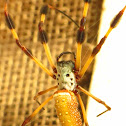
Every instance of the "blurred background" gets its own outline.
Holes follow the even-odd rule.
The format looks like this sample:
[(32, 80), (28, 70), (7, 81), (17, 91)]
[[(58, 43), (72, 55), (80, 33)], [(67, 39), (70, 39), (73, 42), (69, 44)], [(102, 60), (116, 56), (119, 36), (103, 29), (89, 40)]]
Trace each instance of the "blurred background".
[[(91, 93), (105, 101), (111, 108), (111, 111), (104, 114), (98, 117), (95, 116), (97, 115), (105, 110), (104, 106), (100, 104), (97, 104), (93, 99), (89, 98), (88, 100), (87, 115), (90, 126), (116, 126), (120, 125), (121, 126), (125, 126), (126, 124), (125, 118), (126, 110), (126, 102), (125, 98), (126, 94), (126, 65), (126, 39), (125, 35), (126, 23), (126, 12), (124, 12), (124, 14), (121, 19), (120, 22), (116, 28), (111, 32), (106, 41), (100, 52), (97, 56), (95, 60), (95, 65), (93, 73), (91, 82), (90, 89), (89, 89)], [(111, 21), (114, 16), (115, 15), (122, 9), (126, 6), (126, 0), (121, 1), (117, 0), (105, 0), (103, 4), (103, 8), (104, 8), (102, 12), (99, 30), (98, 41), (102, 38), (108, 29)]]
[[(47, 89), (57, 84), (55, 80), (50, 77), (42, 70), (29, 58), (22, 52), (16, 44), (11, 32), (7, 27), (5, 20), (4, 14), (4, 10), (5, 0), (0, 1), (0, 126), (20, 126), (26, 117), (28, 117), (39, 105), (32, 99), (38, 92)], [(62, 0), (29, 0), (25, 1), (21, 0), (9, 0), (8, 6), (8, 10), (11, 16), (16, 27), (16, 30), (19, 36), (21, 43), (31, 50), (32, 54), (36, 57), (49, 69), (51, 69), (48, 62), (45, 52), (38, 38), (38, 24), (40, 20), (40, 10), (43, 5), (49, 4), (63, 11), (73, 19), (79, 24), (79, 22), (82, 16), (83, 10), (84, 1), (82, 0), (73, 1), (73, 0), (66, 1)], [(50, 49), (51, 53), (55, 63), (56, 63), (56, 58), (61, 52), (68, 51), (72, 51), (76, 52), (76, 36), (77, 26), (66, 17), (60, 13), (50, 9), (46, 17), (44, 28), (47, 33), (48, 37), (48, 42)], [(92, 47), (94, 47), (99, 39), (104, 35), (108, 28), (111, 20), (114, 16), (122, 7), (115, 3), (117, 2), (109, 2), (109, 5), (105, 4), (106, 1), (100, 0), (92, 0), (89, 8), (86, 26), (87, 38), (87, 42), (83, 44), (82, 59), (82, 65), (84, 64), (85, 60), (90, 55)], [(46, 109), (39, 112), (35, 117), (28, 125), (35, 126), (58, 126), (59, 123), (54, 106), (54, 102), (52, 99), (44, 108)], [(82, 79), (79, 84), (86, 89), (89, 90), (89, 86), (92, 93), (97, 96), (111, 105), (110, 99), (107, 99), (106, 94), (101, 95), (103, 91), (112, 93), (113, 86), (109, 87), (105, 84), (101, 84), (103, 81), (101, 77), (99, 82), (101, 86), (104, 85), (105, 89), (98, 88), (98, 86), (94, 86), (89, 85), (90, 83), (92, 73), (92, 69), (94, 74), (96, 70), (92, 68), (94, 63), (92, 63)], [(101, 110), (96, 109), (89, 104), (88, 105), (88, 114), (88, 118), (90, 126), (98, 126), (99, 118), (103, 121), (101, 126), (103, 126), (104, 122), (103, 116), (96, 119), (96, 115), (100, 113), (98, 112), (104, 111), (104, 107), (101, 107)], [(119, 41), (116, 42), (117, 48), (111, 53), (116, 57), (117, 54), (118, 58), (108, 58), (104, 64), (103, 59), (105, 58), (101, 58), (103, 65), (107, 62), (109, 64), (108, 60), (114, 59), (114, 62), (112, 62), (112, 67), (115, 63), (120, 56), (118, 55), (119, 50), (118, 46), (120, 46)], [(50, 96), (56, 90), (53, 90), (46, 94), (47, 95), (40, 96), (39, 101), (42, 102)], [(109, 9), (108, 13), (113, 12), (114, 8), (118, 8), (118, 10), (110, 15), (107, 14), (104, 19), (104, 12)], [(85, 105), (87, 105), (87, 97), (81, 92), (81, 96)], [(102, 24), (103, 18), (105, 23), (108, 22), (108, 24), (103, 24), (103, 27), (100, 31), (104, 33), (99, 35), (99, 28)], [(114, 30), (118, 34), (115, 36), (121, 38), (125, 36)], [(114, 72), (118, 74), (118, 71), (122, 64), (119, 62), (119, 68)], [(104, 65), (101, 69), (106, 71), (108, 67), (104, 69)], [(103, 75), (99, 71), (95, 73)], [(95, 105), (100, 105), (99, 104), (93, 101)], [(95, 78), (99, 80), (99, 75)], [(103, 77), (104, 79), (108, 76), (104, 75)], [(110, 46), (108, 47), (110, 52), (111, 52)], [(122, 2), (122, 6), (126, 4)], [(104, 51), (109, 55), (108, 51)], [(100, 65), (96, 65), (95, 68), (96, 68)], [(124, 31), (124, 24), (122, 27)], [(110, 17), (110, 20), (106, 19)], [(123, 59), (119, 59), (120, 62)], [(92, 82), (94, 82), (94, 76)], [(113, 5), (111, 8), (111, 3)], [(108, 41), (108, 46), (110, 44)], [(94, 104), (91, 102), (92, 106)], [(119, 31), (122, 33), (122, 30)], [(123, 22), (122, 20), (120, 24)], [(115, 56), (115, 52), (117, 53)], [(99, 94), (96, 92), (100, 92)], [(103, 17), (100, 16), (103, 15)], [(98, 84), (98, 82), (95, 83)], [(95, 92), (92, 91), (95, 90)]]

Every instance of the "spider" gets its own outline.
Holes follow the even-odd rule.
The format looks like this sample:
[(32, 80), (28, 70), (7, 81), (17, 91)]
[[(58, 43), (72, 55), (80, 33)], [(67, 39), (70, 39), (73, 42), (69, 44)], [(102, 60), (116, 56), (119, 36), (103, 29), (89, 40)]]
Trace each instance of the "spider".
[[(119, 20), (123, 14), (126, 8), (126, 6), (117, 14), (110, 25), (109, 29), (108, 30), (104, 36), (96, 46), (93, 50), (91, 55), (87, 60), (84, 66), (80, 70), (81, 62), (81, 58), (82, 44), (85, 40), (85, 24), (88, 10), (91, 0), (84, 0), (84, 5), (83, 16), (81, 20), (80, 19), (80, 24), (77, 33), (77, 47), (76, 56), (74, 52), (64, 52), (60, 54), (57, 58), (57, 64), (55, 65), (51, 56), (51, 54), (48, 45), (48, 39), (46, 33), (43, 28), (44, 23), (48, 8), (57, 10), (65, 15), (69, 18), (76, 24), (76, 22), (74, 21), (69, 17), (61, 11), (56, 8), (49, 5), (43, 6), (41, 10), (41, 19), (39, 23), (39, 31), (41, 39), (41, 42), (44, 47), (48, 60), (53, 71), (53, 73), (48, 69), (35, 57), (32, 54), (26, 47), (21, 44), (15, 29), (13, 22), (8, 13), (7, 8), (7, 2), (6, 0), (5, 9), (5, 15), (8, 26), (12, 33), (16, 41), (16, 43), (22, 51), (44, 70), (47, 74), (57, 81), (57, 85), (54, 86), (46, 90), (39, 92), (34, 98), (36, 101), (39, 96), (44, 94), (54, 89), (58, 90), (52, 95), (48, 98), (41, 104), (39, 106), (30, 116), (26, 118), (22, 124), (22, 126), (25, 126), (44, 106), (46, 104), (52, 99), (56, 100), (55, 101), (55, 107), (60, 121), (63, 126), (82, 126), (82, 121), (79, 110), (78, 109), (78, 105), (77, 98), (79, 102), (82, 110), (84, 122), (86, 126), (88, 126), (88, 123), (85, 111), (85, 107), (84, 106), (80, 95), (77, 90), (83, 91), (82, 92), (96, 100), (98, 102), (104, 105), (107, 109), (98, 115), (99, 116), (106, 112), (111, 110), (111, 106), (110, 108), (105, 102), (98, 98), (93, 95), (76, 83), (82, 78), (88, 67), (94, 58), (100, 50), (105, 41), (112, 30), (112, 29), (116, 27)], [(60, 61), (60, 59), (63, 55), (67, 55), (68, 54), (73, 55), (74, 57), (74, 61), (71, 60), (65, 61), (64, 60)]]

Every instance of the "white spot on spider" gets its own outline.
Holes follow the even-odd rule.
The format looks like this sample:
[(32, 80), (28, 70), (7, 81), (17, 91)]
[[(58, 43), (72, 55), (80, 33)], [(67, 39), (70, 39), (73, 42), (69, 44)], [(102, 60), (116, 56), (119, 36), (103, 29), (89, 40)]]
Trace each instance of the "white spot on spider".
[(68, 115), (68, 112), (64, 113), (67, 115)]
[[(60, 92), (55, 94), (54, 93), (54, 98), (57, 97), (62, 96), (66, 96), (70, 99), (68, 100), (71, 101), (71, 96), (69, 92)], [(59, 101), (58, 99), (56, 102)], [(65, 99), (64, 98), (64, 100), (65, 100)]]
[(71, 121), (72, 120), (68, 120), (69, 124)]

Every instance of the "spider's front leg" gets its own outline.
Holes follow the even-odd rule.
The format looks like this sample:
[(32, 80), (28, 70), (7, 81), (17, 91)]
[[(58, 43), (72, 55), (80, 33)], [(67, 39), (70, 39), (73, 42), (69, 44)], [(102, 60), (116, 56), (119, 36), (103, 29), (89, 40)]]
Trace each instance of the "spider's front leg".
[(80, 69), (81, 63), (81, 56), (82, 44), (85, 40), (86, 36), (85, 38), (85, 24), (88, 10), (89, 6), (89, 4), (91, 0), (83, 0), (85, 1), (84, 5), (83, 16), (80, 22), (80, 26), (77, 32), (77, 45), (76, 58), (75, 65), (75, 69), (77, 72), (76, 76), (78, 79), (78, 73)]
[(99, 52), (102, 46), (105, 42), (105, 41), (110, 33), (118, 24), (126, 8), (126, 4), (123, 9), (118, 13), (112, 21), (108, 30), (104, 36), (100, 41), (98, 44), (93, 50), (91, 55), (88, 59), (83, 67), (80, 71), (78, 75), (79, 78), (81, 78), (84, 74), (91, 63), (94, 58)]
[[(55, 79), (56, 79), (56, 76), (42, 64), (36, 57), (32, 55), (31, 51), (25, 47), (25, 46), (21, 44), (18, 36), (15, 30), (15, 27), (13, 22), (9, 14), (8, 15), (7, 4), (7, 0), (5, 6), (4, 10), (6, 21), (8, 25), (8, 28), (11, 30), (12, 34), (16, 41), (16, 43), (21, 50), (29, 57), (37, 64), (38, 64), (40, 68), (41, 68), (50, 76)], [(51, 63), (50, 63), (55, 73), (56, 73), (56, 69), (54, 65), (53, 64), (53, 63), (50, 52), (47, 45), (45, 44), (46, 47), (45, 47), (47, 51), (45, 52), (48, 53), (47, 56), (48, 57), (50, 58), (49, 63), (50, 61), (51, 59)]]

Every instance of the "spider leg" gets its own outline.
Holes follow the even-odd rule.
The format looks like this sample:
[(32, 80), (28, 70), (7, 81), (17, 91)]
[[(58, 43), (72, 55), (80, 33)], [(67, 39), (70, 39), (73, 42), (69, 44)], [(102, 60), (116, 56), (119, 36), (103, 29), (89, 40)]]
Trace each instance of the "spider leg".
[(83, 0), (85, 1), (84, 5), (83, 16), (80, 22), (80, 26), (77, 32), (77, 49), (76, 54), (75, 69), (77, 71), (79, 71), (81, 63), (81, 56), (82, 44), (85, 40), (85, 24), (88, 10), (89, 6), (90, 0)]
[(47, 41), (48, 43), (48, 38), (46, 33), (43, 29), (44, 21), (45, 21), (45, 17), (47, 13), (48, 9), (48, 6), (47, 5), (42, 7), (40, 12), (41, 14), (41, 19), (39, 25), (39, 32), (40, 34), (41, 42), (44, 48), (49, 62), (54, 72), (57, 73), (57, 71), (55, 65), (54, 65), (52, 57), (49, 49), (48, 45)]
[(82, 100), (79, 94), (77, 92), (76, 95), (80, 104), (82, 110), (84, 122), (85, 124), (85, 126), (89, 126), (88, 123), (86, 114), (84, 105)]
[(30, 116), (26, 118), (22, 125), (20, 126), (24, 126), (29, 122), (30, 122), (31, 119), (42, 109), (44, 105), (48, 103), (53, 97), (55, 95), (52, 95), (42, 103)]
[(52, 6), (48, 4), (48, 7), (51, 9), (53, 9), (59, 12), (65, 16), (69, 19), (79, 28), (79, 26), (76, 21), (75, 21), (69, 16), (62, 11), (53, 6)]
[(58, 88), (57, 84), (56, 86), (54, 86), (50, 88), (43, 91), (38, 92), (36, 96), (34, 96), (34, 99), (40, 106), (41, 104), (37, 99), (39, 96), (44, 94), (47, 93), (47, 92), (52, 90)]
[(88, 60), (87, 60), (85, 64), (78, 74), (79, 78), (81, 78), (83, 76), (87, 69), (90, 64), (96, 55), (100, 50), (105, 41), (112, 30), (116, 27), (120, 20), (126, 8), (126, 5), (115, 17), (111, 23), (109, 28), (105, 35), (104, 36), (100, 41), (98, 45), (94, 48), (91, 55)]
[(100, 114), (96, 116), (99, 116), (106, 112), (111, 110), (111, 106), (110, 108), (105, 102), (100, 99), (96, 97), (86, 90), (80, 86), (78, 84), (77, 88), (81, 91), (87, 95), (91, 97), (98, 102), (104, 105), (107, 109), (108, 110), (106, 110)]
[(38, 60), (36, 57), (34, 57), (30, 51), (31, 50), (29, 50), (24, 46), (20, 43), (19, 38), (15, 30), (15, 27), (13, 22), (11, 18), (8, 13), (7, 8), (7, 0), (5, 6), (4, 11), (6, 19), (6, 21), (10, 30), (11, 30), (12, 34), (16, 41), (16, 43), (23, 52), (29, 57), (37, 64), (38, 64), (40, 68), (41, 68), (49, 75), (55, 79), (56, 79), (56, 76), (50, 71), (39, 61)]
[(57, 84), (56, 86), (54, 86), (46, 90), (40, 92), (39, 91), (35, 97), (34, 95), (34, 99), (35, 101), (38, 97), (39, 96), (44, 94), (51, 90), (58, 88)]

